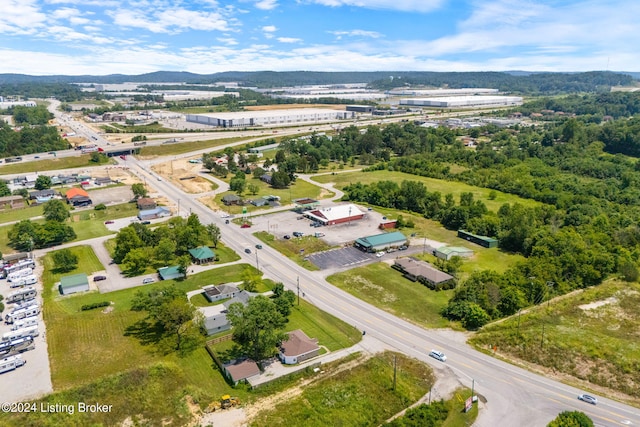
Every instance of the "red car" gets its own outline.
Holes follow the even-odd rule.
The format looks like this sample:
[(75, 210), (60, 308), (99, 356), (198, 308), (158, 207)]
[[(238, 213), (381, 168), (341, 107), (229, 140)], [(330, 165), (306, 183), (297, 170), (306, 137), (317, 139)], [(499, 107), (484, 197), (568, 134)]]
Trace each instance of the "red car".
[(241, 228), (250, 228), (251, 226), (251, 225), (247, 223), (243, 223), (241, 226)]

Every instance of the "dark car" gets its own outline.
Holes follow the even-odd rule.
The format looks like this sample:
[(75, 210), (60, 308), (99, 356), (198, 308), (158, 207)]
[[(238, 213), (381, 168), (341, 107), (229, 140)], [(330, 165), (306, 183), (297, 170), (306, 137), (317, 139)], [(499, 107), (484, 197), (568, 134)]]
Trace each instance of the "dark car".
[(94, 282), (106, 280), (108, 278), (105, 276), (94, 276), (93, 280)]
[(305, 234), (301, 232), (296, 232), (298, 231), (292, 233), (294, 237), (301, 237)]
[(141, 223), (145, 225), (148, 225), (152, 223), (149, 221), (142, 221)]
[(289, 239), (292, 237), (289, 235), (284, 235), (283, 238), (288, 240)]
[(251, 249), (247, 248), (244, 250), (246, 252), (244, 253), (251, 254)]
[(112, 224), (115, 222), (112, 220), (108, 220), (103, 224)]
[(257, 244), (255, 245), (256, 249), (262, 249), (263, 247), (261, 244)]

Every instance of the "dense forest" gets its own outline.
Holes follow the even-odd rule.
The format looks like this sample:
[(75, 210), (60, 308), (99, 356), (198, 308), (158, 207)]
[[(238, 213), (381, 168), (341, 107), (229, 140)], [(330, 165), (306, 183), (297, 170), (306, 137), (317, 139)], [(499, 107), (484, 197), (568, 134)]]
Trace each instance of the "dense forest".
[[(515, 313), (521, 308), (577, 288), (596, 285), (609, 276), (616, 275), (631, 281), (638, 280), (640, 256), (640, 162), (635, 156), (640, 152), (640, 117), (631, 117), (640, 94), (612, 94), (605, 96), (594, 94), (582, 98), (582, 104), (572, 98), (534, 101), (524, 106), (527, 111), (541, 111), (554, 102), (554, 107), (568, 112), (597, 102), (601, 109), (586, 116), (567, 114), (533, 126), (515, 126), (505, 129), (492, 125), (474, 129), (423, 128), (413, 123), (392, 124), (380, 129), (371, 125), (364, 133), (354, 127), (346, 128), (333, 138), (315, 134), (310, 140), (291, 140), (283, 142), (275, 159), (279, 169), (289, 172), (310, 172), (331, 161), (369, 164), (368, 170), (392, 170), (464, 183), (497, 190), (540, 202), (535, 208), (519, 204), (505, 204), (496, 213), (488, 211), (482, 202), (474, 199), (472, 193), (462, 194), (457, 201), (452, 195), (429, 191), (421, 182), (408, 180), (401, 182), (381, 181), (367, 185), (357, 183), (345, 187), (345, 199), (410, 211), (438, 221), (452, 230), (463, 228), (475, 233), (497, 238), (502, 250), (525, 255), (525, 261), (503, 274), (487, 271), (474, 273), (459, 286), (444, 314), (470, 328), (478, 327), (490, 320)], [(477, 140), (477, 147), (466, 148), (459, 137), (473, 132)], [(593, 114), (612, 114), (606, 122), (593, 122)]]
[(48, 126), (48, 121), (52, 118), (52, 114), (43, 106), (29, 107), (17, 106), (10, 108), (9, 112), (12, 113), (15, 124), (21, 128), (17, 131), (3, 121), (0, 121), (0, 156), (4, 157), (50, 151), (62, 150), (69, 148), (68, 142), (60, 137), (56, 128), (52, 126)]

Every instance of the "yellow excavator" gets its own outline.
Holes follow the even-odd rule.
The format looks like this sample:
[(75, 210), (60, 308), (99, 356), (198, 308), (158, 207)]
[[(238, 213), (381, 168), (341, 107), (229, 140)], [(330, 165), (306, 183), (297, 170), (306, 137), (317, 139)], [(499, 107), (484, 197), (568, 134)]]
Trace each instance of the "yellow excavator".
[(210, 412), (214, 412), (222, 409), (226, 409), (234, 407), (239, 406), (240, 402), (237, 397), (233, 397), (228, 394), (221, 396), (220, 400), (212, 402), (207, 408), (205, 412), (209, 413)]

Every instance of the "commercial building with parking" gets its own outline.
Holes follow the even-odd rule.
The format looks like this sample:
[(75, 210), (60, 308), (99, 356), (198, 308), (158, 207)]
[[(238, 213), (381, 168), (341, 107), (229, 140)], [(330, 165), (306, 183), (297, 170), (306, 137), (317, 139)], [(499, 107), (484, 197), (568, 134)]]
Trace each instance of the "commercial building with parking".
[(225, 112), (217, 113), (191, 114), (186, 114), (186, 121), (211, 126), (228, 128), (237, 127), (272, 126), (292, 125), (308, 123), (328, 122), (351, 119), (355, 118), (355, 112), (350, 111), (314, 108), (304, 108), (300, 109), (292, 109), (257, 111)]

